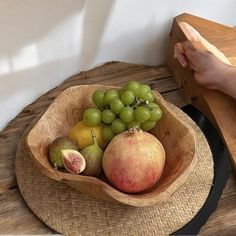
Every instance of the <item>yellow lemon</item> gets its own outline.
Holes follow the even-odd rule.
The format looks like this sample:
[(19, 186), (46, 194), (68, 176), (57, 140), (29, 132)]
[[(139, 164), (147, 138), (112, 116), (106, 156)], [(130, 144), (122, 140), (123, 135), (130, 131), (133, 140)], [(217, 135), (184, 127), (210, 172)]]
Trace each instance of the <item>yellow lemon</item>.
[(77, 142), (79, 146), (79, 149), (82, 149), (89, 145), (93, 144), (93, 141), (90, 128), (91, 129), (93, 129), (94, 133), (95, 133), (98, 144), (102, 149), (105, 147), (106, 143), (103, 139), (102, 136), (102, 125), (92, 126), (88, 126), (82, 121), (81, 121), (79, 122), (69, 130), (69, 137)]

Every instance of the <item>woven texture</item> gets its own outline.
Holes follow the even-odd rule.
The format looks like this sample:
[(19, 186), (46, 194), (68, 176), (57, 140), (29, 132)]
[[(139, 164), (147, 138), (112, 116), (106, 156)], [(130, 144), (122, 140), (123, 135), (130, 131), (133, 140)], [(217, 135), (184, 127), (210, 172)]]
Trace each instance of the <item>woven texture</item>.
[(196, 133), (197, 144), (197, 153), (199, 161), (195, 170), (189, 177), (183, 186), (172, 196), (171, 201), (161, 206), (156, 206), (141, 208), (136, 208), (118, 204), (100, 201), (91, 198), (84, 194), (77, 192), (64, 184), (49, 179), (38, 171), (25, 149), (24, 138), (28, 131), (25, 132), (18, 147), (16, 158), (16, 173), (18, 184), (24, 199), (35, 214), (51, 228), (64, 235), (167, 235), (174, 232), (182, 227), (192, 219), (202, 207), (209, 193), (213, 179), (213, 161), (211, 151), (203, 134), (193, 121), (177, 107), (173, 106), (174, 110), (179, 117), (186, 120), (193, 128)]

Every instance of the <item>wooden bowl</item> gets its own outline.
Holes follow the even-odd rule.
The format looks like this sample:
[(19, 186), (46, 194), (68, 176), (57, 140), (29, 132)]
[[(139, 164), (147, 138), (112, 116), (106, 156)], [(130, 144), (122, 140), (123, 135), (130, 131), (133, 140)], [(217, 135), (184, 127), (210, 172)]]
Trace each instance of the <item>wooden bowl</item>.
[(162, 203), (168, 201), (173, 193), (184, 183), (189, 175), (194, 169), (197, 163), (197, 158), (195, 154), (195, 139), (194, 132), (190, 126), (177, 117), (158, 92), (154, 92), (156, 101), (160, 106), (163, 112), (163, 116), (151, 133), (157, 137), (162, 143), (166, 152), (166, 162), (163, 174), (161, 178), (156, 185), (147, 191), (137, 194), (129, 194), (123, 193), (116, 189), (104, 178), (99, 179), (94, 177), (80, 175), (76, 175), (55, 170), (49, 162), (48, 153), (49, 144), (57, 137), (67, 135), (70, 128), (82, 119), (83, 112), (86, 108), (94, 106), (91, 99), (92, 93), (99, 88), (108, 89), (113, 87), (97, 85), (83, 85), (69, 88), (60, 94), (48, 108), (30, 131), (26, 139), (26, 143), (29, 151), (34, 161), (41, 172), (50, 178), (58, 181), (63, 182), (80, 191), (96, 198), (110, 201), (114, 201), (137, 207), (149, 206), (158, 203)]

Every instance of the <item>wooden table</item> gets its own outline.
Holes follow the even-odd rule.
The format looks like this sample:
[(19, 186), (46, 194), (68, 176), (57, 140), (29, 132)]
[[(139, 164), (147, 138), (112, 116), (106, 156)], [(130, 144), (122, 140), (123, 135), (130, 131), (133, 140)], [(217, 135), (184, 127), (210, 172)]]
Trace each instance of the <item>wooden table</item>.
[[(165, 65), (156, 67), (141, 65), (137, 65), (118, 62), (109, 62), (104, 65), (72, 77), (68, 79), (61, 85), (50, 91), (25, 108), (16, 118), (12, 120), (0, 134), (0, 234), (50, 234), (54, 233), (31, 212), (22, 198), (18, 188), (14, 172), (14, 163), (17, 146), (23, 132), (29, 123), (50, 104), (59, 93), (68, 87), (81, 84), (90, 84), (94, 83), (108, 85), (122, 85), (127, 81), (133, 79), (147, 83), (155, 90), (161, 93), (165, 99), (179, 107), (183, 106), (187, 104), (185, 100), (182, 96), (169, 70)], [(216, 211), (210, 218), (206, 224), (202, 229), (200, 233), (203, 235), (236, 235), (236, 180), (234, 175), (231, 175), (229, 179)]]

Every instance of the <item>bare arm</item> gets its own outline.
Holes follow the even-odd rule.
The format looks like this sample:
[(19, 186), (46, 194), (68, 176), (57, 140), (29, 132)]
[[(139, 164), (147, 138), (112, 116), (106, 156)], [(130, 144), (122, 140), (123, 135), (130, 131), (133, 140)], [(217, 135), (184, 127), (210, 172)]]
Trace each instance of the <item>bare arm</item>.
[(236, 99), (236, 69), (235, 67), (231, 67), (226, 73), (223, 80), (222, 80), (220, 85), (219, 86), (219, 90), (227, 94), (235, 99)]
[(221, 91), (236, 99), (236, 67), (231, 66), (226, 64), (220, 60), (210, 52), (203, 50), (196, 50), (192, 45), (192, 44), (186, 41), (182, 43), (177, 43), (175, 47), (175, 55), (178, 60), (183, 67), (189, 67), (194, 70), (195, 73), (194, 76), (197, 82), (201, 85), (210, 89), (216, 89)]

